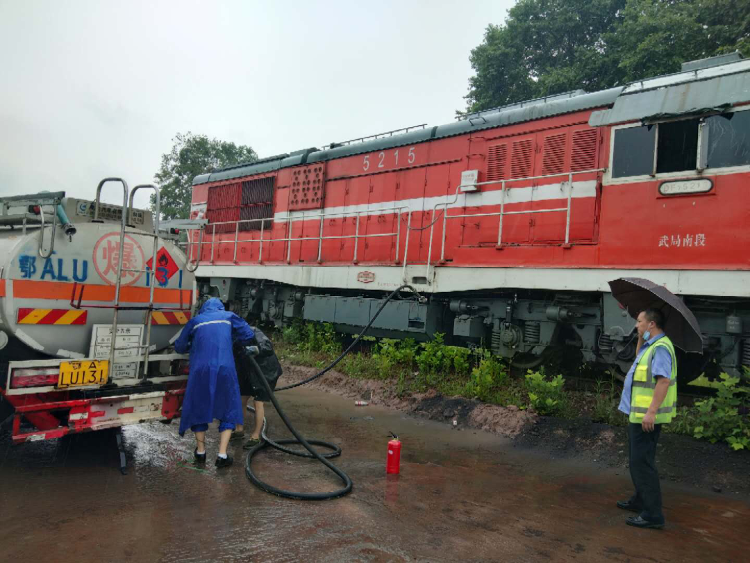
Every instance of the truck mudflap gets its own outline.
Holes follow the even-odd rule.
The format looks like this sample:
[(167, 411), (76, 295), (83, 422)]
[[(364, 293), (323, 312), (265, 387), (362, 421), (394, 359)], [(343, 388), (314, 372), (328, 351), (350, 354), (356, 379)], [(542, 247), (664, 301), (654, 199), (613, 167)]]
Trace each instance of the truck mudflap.
[[(170, 420), (180, 416), (182, 402), (186, 388), (182, 387), (177, 389), (118, 395), (104, 397), (55, 401), (45, 400), (38, 395), (4, 396), (16, 410), (13, 417), (11, 438), (14, 444), (32, 441), (55, 439), (69, 434), (113, 428), (146, 422)], [(27, 422), (34, 426), (33, 431), (22, 427), (22, 422)]]

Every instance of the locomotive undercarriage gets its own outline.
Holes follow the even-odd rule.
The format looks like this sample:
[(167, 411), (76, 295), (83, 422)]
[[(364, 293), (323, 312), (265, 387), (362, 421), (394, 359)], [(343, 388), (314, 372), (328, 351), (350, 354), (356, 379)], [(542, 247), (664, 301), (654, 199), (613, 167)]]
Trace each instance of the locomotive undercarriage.
[[(471, 347), (484, 346), (500, 357), (511, 359), (520, 367), (534, 367), (557, 351), (565, 355), (578, 354), (577, 359), (612, 366), (622, 375), (627, 372), (635, 356), (636, 337), (633, 318), (607, 293), (562, 292), (513, 289), (492, 291), (426, 295), (416, 299), (410, 295), (390, 301), (368, 334), (376, 337), (407, 338), (423, 341), (431, 339), (435, 333), (443, 333), (447, 344)], [(252, 322), (269, 323), (281, 328), (296, 319), (331, 323), (338, 332), (348, 334), (358, 333), (382, 303), (386, 293), (295, 287), (264, 280), (221, 278), (210, 278), (200, 282), (201, 297), (217, 296), (226, 302), (231, 310)], [(703, 332), (704, 354), (683, 354), (678, 350), (681, 382), (689, 382), (704, 373), (711, 379), (723, 372), (742, 376), (744, 367), (750, 368), (750, 300), (699, 297), (687, 297), (686, 302), (697, 317)]]

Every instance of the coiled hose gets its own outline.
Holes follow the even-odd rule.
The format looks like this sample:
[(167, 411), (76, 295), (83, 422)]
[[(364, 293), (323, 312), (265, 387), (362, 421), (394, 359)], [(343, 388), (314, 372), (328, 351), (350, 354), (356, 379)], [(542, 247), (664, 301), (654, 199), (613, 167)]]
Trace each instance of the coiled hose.
[[(306, 440), (293, 426), (283, 411), (254, 357), (250, 356), (251, 365), (268, 393), (271, 401), (283, 422), (295, 438), (275, 441), (269, 438), (266, 433), (267, 423), (264, 418), (260, 443), (251, 449), (246, 458), (245, 471), (248, 478), (254, 485), (263, 490), (281, 497), (302, 500), (325, 500), (339, 498), (351, 492), (353, 484), (348, 475), (328, 460), (341, 455), (341, 448), (333, 444), (319, 440)], [(252, 471), (252, 459), (260, 451), (269, 446), (273, 447), (283, 452), (301, 457), (317, 459), (338, 476), (344, 484), (343, 488), (331, 492), (321, 493), (308, 493), (288, 491), (274, 487), (258, 478)], [(418, 297), (418, 292), (410, 285), (404, 284), (392, 292), (384, 301), (374, 315), (350, 345), (329, 365), (313, 376), (300, 382), (277, 389), (277, 392), (294, 388), (308, 383), (320, 377), (335, 367), (344, 357), (350, 353), (369, 329), (388, 303), (403, 290), (408, 290)], [(307, 451), (300, 451), (291, 449), (283, 446), (300, 443)], [(332, 451), (322, 454), (314, 449), (313, 445), (330, 449)]]

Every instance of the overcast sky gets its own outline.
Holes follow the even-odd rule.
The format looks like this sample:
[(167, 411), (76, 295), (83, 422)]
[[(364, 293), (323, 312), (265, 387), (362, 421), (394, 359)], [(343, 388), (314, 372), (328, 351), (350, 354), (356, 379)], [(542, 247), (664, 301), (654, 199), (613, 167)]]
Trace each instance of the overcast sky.
[[(453, 121), (456, 109), (463, 109), (470, 75), (469, 53), (481, 43), (486, 25), (502, 23), (514, 0), (334, 1), (239, 2), (147, 1), (0, 0), (0, 51), (3, 55), (0, 83), (0, 196), (62, 189), (72, 196), (94, 198), (97, 183), (105, 176), (122, 176), (131, 186), (152, 182), (162, 154), (170, 151), (175, 133), (188, 131), (251, 146), (263, 157), (424, 123), (436, 125)], [(117, 202), (114, 187), (105, 201)]]

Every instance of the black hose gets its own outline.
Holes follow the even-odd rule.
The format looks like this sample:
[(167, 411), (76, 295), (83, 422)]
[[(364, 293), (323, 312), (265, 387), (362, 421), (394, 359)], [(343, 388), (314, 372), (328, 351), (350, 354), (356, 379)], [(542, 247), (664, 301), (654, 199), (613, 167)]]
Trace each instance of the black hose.
[[(341, 455), (341, 448), (333, 444), (318, 440), (307, 440), (297, 432), (281, 408), (274, 393), (254, 357), (250, 356), (251, 364), (259, 379), (265, 387), (271, 401), (282, 420), (295, 438), (276, 441), (269, 439), (266, 434), (267, 423), (264, 418), (261, 436), (261, 441), (249, 451), (246, 460), (245, 471), (249, 480), (258, 487), (263, 490), (281, 497), (302, 500), (325, 500), (339, 498), (351, 492), (353, 484), (348, 475), (327, 459)], [(338, 476), (344, 482), (344, 487), (335, 491), (324, 493), (307, 493), (288, 491), (271, 486), (258, 478), (253, 472), (251, 466), (253, 457), (269, 445), (283, 452), (302, 457), (317, 459)], [(306, 384), (325, 374), (338, 364), (356, 345), (369, 329), (389, 301), (395, 297), (401, 290), (408, 289), (416, 295), (419, 295), (414, 288), (405, 284), (396, 289), (388, 296), (372, 318), (346, 350), (328, 366), (318, 373), (311, 377), (298, 383), (277, 389), (279, 391), (290, 389)], [(322, 455), (312, 447), (314, 445), (321, 446), (333, 450)], [(308, 452), (300, 451), (284, 447), (293, 444), (301, 444)]]
[[(262, 490), (282, 497), (303, 500), (319, 500), (334, 499), (345, 495), (351, 491), (353, 485), (349, 476), (313, 448), (312, 444), (328, 447), (335, 451), (327, 457), (340, 456), (341, 450), (336, 446), (322, 441), (312, 440), (308, 442), (302, 435), (298, 433), (284, 413), (263, 374), (254, 358), (250, 356), (251, 364), (266, 388), (270, 399), (282, 420), (295, 438), (271, 442), (265, 435), (265, 420), (264, 424), (264, 431), (261, 442), (249, 451), (246, 460), (245, 472), (250, 481)], [(259, 479), (251, 470), (252, 456), (269, 445), (278, 448), (285, 452), (310, 458), (315, 458), (336, 474), (344, 482), (344, 487), (338, 490), (326, 493), (310, 493), (294, 492), (281, 489), (272, 486)], [(298, 444), (302, 444), (309, 454), (279, 447), (280, 444)]]
[(328, 372), (334, 367), (347, 355), (348, 355), (369, 329), (373, 323), (381, 313), (388, 302), (392, 299), (403, 289), (408, 289), (418, 296), (418, 292), (410, 285), (404, 284), (392, 292), (385, 300), (372, 318), (355, 339), (340, 356), (336, 358), (333, 362), (321, 371), (307, 379), (297, 383), (279, 388), (277, 392), (294, 388), (308, 383), (318, 378)]

